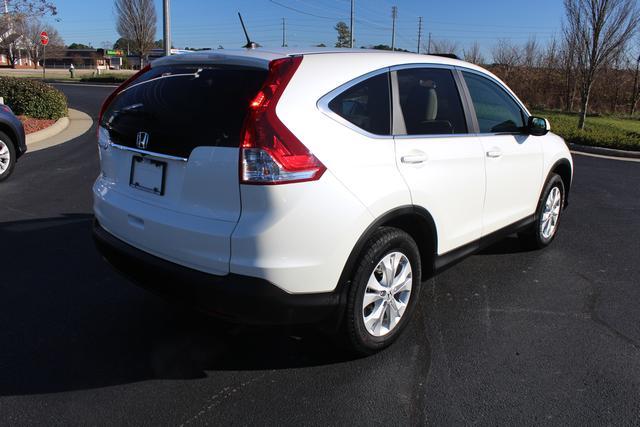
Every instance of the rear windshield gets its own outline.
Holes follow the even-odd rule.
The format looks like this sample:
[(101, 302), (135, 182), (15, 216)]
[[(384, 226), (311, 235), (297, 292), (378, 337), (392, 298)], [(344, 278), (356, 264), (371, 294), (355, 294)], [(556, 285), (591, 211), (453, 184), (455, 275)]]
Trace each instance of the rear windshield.
[(261, 87), (267, 76), (267, 70), (251, 68), (179, 65), (155, 67), (143, 75), (117, 96), (106, 111), (101, 124), (108, 129), (113, 143), (136, 148), (136, 139), (139, 132), (149, 133), (148, 146), (145, 150), (187, 158), (194, 148), (201, 146), (239, 147), (241, 129), (250, 103)]

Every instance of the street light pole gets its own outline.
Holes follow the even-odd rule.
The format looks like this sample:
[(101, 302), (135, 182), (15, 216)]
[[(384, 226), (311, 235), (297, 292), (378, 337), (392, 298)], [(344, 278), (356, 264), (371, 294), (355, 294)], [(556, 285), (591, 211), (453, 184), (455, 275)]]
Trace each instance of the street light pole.
[(171, 40), (170, 17), (170, 0), (163, 0), (163, 30), (164, 52), (165, 56), (171, 56)]

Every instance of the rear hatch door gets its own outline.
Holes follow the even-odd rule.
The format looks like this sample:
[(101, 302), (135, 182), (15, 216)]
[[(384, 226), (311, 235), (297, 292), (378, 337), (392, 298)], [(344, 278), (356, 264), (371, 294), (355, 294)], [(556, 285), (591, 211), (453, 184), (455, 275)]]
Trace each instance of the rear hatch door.
[(227, 273), (230, 253), (230, 237), (241, 213), (238, 167), (241, 129), (251, 100), (259, 90), (267, 75), (267, 69), (242, 66), (207, 64), (167, 64), (150, 69), (124, 88), (107, 107), (101, 120), (99, 133), (102, 171), (101, 188), (97, 189), (107, 203), (96, 203), (96, 213), (106, 229), (127, 242), (151, 253), (200, 270), (220, 274)]

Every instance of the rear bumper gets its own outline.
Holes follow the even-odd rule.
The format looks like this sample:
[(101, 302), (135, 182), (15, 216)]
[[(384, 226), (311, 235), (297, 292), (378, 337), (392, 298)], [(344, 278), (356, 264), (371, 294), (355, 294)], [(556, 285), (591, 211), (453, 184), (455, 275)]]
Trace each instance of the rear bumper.
[(110, 264), (135, 283), (162, 296), (194, 307), (216, 316), (235, 322), (251, 324), (278, 324), (333, 323), (339, 321), (341, 314), (341, 298), (338, 292), (314, 294), (289, 294), (264, 279), (255, 278), (233, 274), (218, 276), (197, 271), (159, 258), (131, 246), (110, 234), (95, 220), (93, 232), (94, 240), (99, 251)]

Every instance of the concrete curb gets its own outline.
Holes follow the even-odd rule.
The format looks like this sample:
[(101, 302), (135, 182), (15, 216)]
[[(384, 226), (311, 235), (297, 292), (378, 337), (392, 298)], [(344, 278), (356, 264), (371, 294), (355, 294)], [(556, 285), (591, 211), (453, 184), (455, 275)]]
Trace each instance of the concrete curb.
[(44, 140), (52, 137), (64, 131), (68, 127), (70, 122), (68, 117), (64, 117), (56, 121), (52, 126), (51, 126), (42, 130), (26, 135), (26, 141), (27, 145), (33, 144)]
[(68, 126), (62, 131), (38, 142), (34, 142), (32, 141), (28, 143), (28, 153), (30, 153), (62, 144), (72, 140), (82, 135), (91, 129), (93, 125), (93, 119), (87, 114), (81, 111), (70, 109), (69, 110)]
[(640, 159), (640, 151), (633, 151), (613, 149), (598, 147), (587, 146), (569, 143), (569, 148), (573, 151), (599, 155), (613, 157), (618, 157), (630, 159)]

